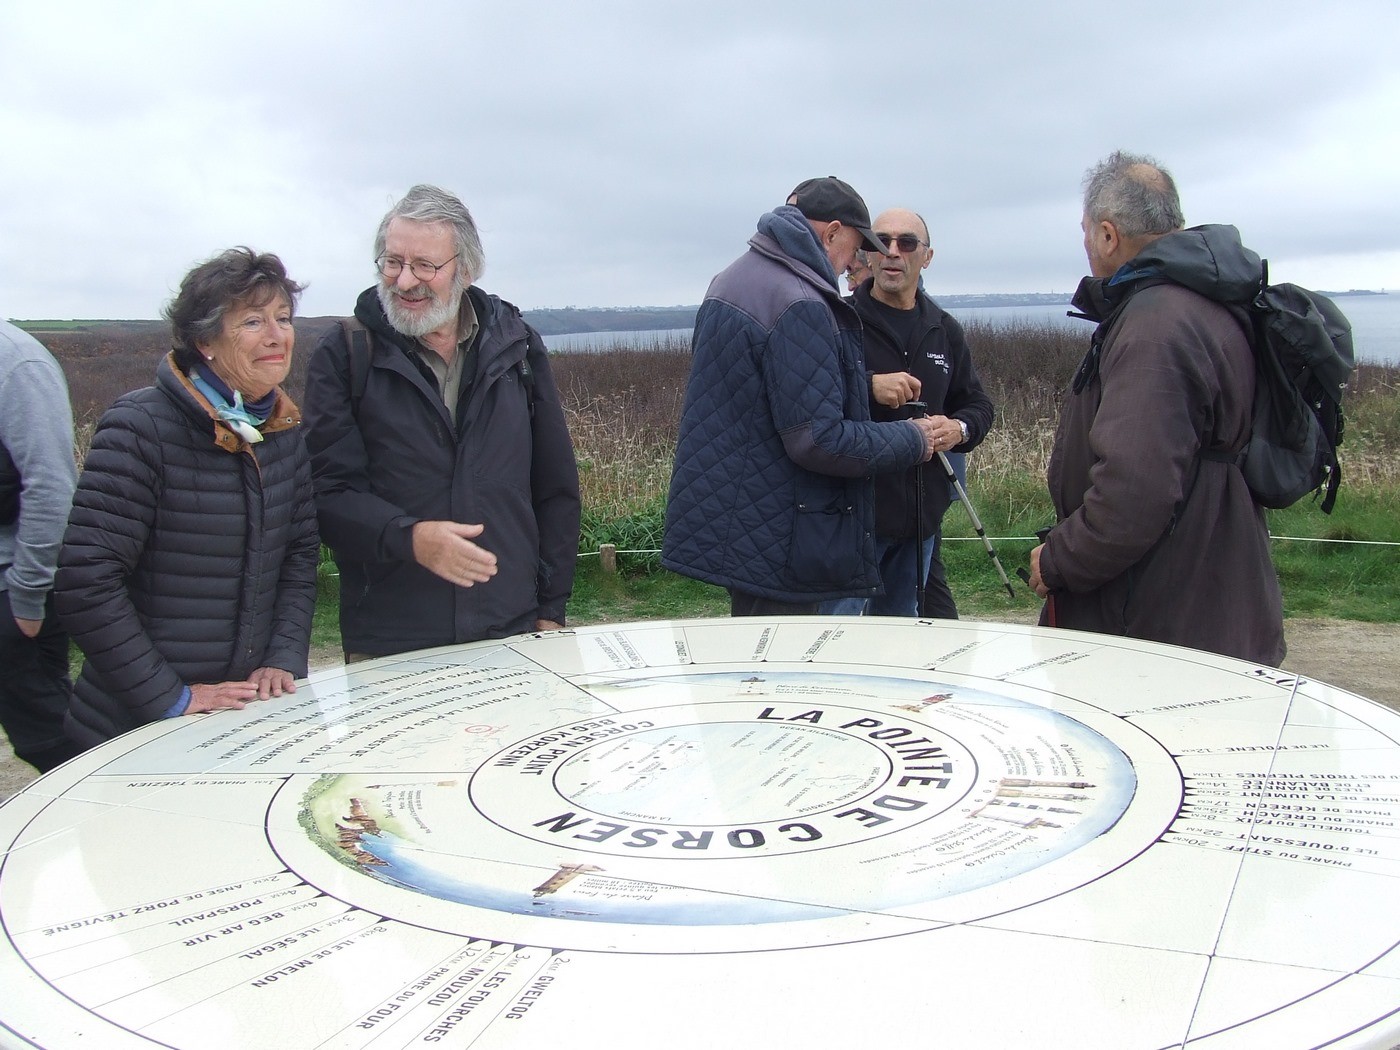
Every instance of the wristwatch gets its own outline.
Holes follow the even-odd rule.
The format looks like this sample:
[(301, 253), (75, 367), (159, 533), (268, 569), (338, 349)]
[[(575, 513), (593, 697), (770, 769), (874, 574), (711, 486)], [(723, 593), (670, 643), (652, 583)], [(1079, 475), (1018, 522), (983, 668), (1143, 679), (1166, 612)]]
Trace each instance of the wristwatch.
[(969, 429), (967, 423), (961, 419), (956, 419), (960, 429), (961, 435), (960, 443), (966, 443), (969, 439)]

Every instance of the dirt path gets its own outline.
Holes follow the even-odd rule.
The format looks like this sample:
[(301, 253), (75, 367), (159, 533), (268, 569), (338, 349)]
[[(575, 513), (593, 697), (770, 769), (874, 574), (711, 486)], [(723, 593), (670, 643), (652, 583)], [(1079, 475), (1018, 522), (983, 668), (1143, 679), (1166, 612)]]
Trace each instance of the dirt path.
[[(1290, 619), (1285, 624), (1289, 655), (1283, 665), (1286, 670), (1345, 689), (1400, 710), (1400, 624), (1372, 624), (1349, 621), (1318, 619)], [(6, 798), (35, 778), (32, 768), (14, 758), (0, 734), (0, 799)], [(339, 648), (313, 655), (313, 666), (323, 666), (339, 658)]]

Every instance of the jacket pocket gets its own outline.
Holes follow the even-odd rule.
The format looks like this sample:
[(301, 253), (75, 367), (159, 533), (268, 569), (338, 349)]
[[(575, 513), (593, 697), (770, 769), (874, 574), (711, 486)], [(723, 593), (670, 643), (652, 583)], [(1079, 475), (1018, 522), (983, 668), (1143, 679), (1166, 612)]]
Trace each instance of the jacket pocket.
[(794, 518), (793, 539), (789, 549), (787, 568), (793, 588), (804, 592), (818, 592), (865, 587), (863, 547), (864, 540), (862, 523), (856, 507), (843, 486), (833, 489), (829, 483), (804, 479), (798, 483)]

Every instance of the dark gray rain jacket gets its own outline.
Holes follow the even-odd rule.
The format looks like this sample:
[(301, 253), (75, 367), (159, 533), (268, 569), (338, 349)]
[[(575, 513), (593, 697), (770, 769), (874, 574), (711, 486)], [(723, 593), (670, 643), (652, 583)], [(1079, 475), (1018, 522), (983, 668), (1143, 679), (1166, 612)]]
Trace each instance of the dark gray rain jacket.
[[(360, 295), (354, 316), (374, 334), (370, 367), (357, 405), (353, 395), (346, 336), (339, 325), (312, 352), (304, 398), (321, 533), (340, 569), (340, 628), (347, 651), (381, 655), (533, 631), (539, 618), (564, 623), (566, 602), (572, 590), (579, 537), (580, 507), (577, 467), (560, 400), (542, 343), (512, 305), (473, 286), (468, 290), (480, 327), (474, 346), (475, 375), (463, 384), (454, 425), (434, 380), (406, 338), (391, 327), (372, 287)], [(412, 556), (412, 526), (423, 519), (485, 524), (485, 531), (475, 542), (497, 554), (498, 573), (486, 583), (460, 588), (420, 566)]]

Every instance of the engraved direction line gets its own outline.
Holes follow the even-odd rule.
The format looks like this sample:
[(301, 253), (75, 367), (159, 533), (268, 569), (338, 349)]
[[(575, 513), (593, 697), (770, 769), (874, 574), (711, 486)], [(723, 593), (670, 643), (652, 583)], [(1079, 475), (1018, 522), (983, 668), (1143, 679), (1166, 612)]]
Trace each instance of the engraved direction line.
[[(363, 1036), (357, 1043), (367, 1047), (379, 1043), (380, 1039), (401, 1024), (407, 1022), (421, 1009), (431, 1009), (443, 1004), (434, 1004), (431, 999), (442, 992), (434, 987), (445, 979), (456, 980), (449, 975), (482, 952), (478, 946), (482, 940), (466, 938), (466, 945), (458, 944), (403, 985), (400, 991), (365, 1010), (316, 1046), (315, 1050), (326, 1047), (338, 1050), (351, 1044), (350, 1037), (359, 1034)], [(540, 967), (549, 964), (547, 958)]]
[[(346, 910), (308, 928), (329, 934), (328, 938), (306, 944), (300, 955), (307, 966), (341, 948), (349, 946), (380, 927), (387, 933), (395, 921), (351, 905)], [(174, 996), (180, 1001), (165, 1013), (146, 1017), (132, 1029), (139, 1032), (159, 1024), (223, 995), (231, 993), (260, 979), (256, 974), (277, 973), (281, 971), (267, 971), (265, 967), (245, 968), (250, 976), (230, 978), (231, 982), (194, 996)], [(106, 1001), (86, 1001), (85, 1008), (95, 1012), (135, 998), (149, 995), (151, 991), (173, 982), (188, 983), (189, 976), (214, 967), (228, 968), (246, 957), (246, 953), (235, 951), (180, 973), (166, 977)], [(330, 928), (361, 918), (368, 921), (360, 928), (344, 935)], [(110, 1022), (130, 1028), (130, 1023), (106, 1018)]]

